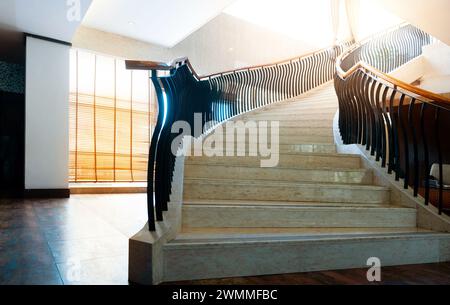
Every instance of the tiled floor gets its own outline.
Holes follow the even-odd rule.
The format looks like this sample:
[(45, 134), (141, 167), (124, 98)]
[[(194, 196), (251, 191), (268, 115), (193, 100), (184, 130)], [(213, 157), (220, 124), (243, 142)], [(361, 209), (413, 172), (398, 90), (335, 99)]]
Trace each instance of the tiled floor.
[(140, 230), (146, 221), (145, 195), (137, 194), (125, 195), (81, 195), (62, 200), (0, 200), (0, 284), (127, 284), (128, 238)]
[[(128, 238), (140, 230), (146, 222), (146, 195), (136, 194), (125, 195), (79, 195), (63, 200), (0, 200), (0, 284), (50, 284), (54, 285), (69, 284), (127, 284)], [(290, 284), (367, 284), (365, 268), (356, 270), (330, 271), (309, 273), (212, 280), (174, 283), (179, 284)], [(394, 267), (383, 268), (383, 284), (450, 284), (450, 263), (442, 264)]]

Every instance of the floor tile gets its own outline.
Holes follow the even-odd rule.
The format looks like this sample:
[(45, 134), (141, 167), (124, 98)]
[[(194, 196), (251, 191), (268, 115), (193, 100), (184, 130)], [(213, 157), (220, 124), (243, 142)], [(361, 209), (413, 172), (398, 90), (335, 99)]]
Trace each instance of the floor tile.
[(62, 263), (75, 260), (81, 261), (90, 259), (110, 257), (115, 256), (126, 255), (128, 251), (128, 239), (122, 235), (115, 235), (117, 236), (88, 239), (84, 239), (67, 241), (49, 241), (49, 245), (54, 258), (57, 263)]
[(14, 229), (0, 229), (0, 248), (11, 247), (27, 246), (31, 246), (37, 244), (46, 244), (46, 239), (44, 235), (39, 228), (18, 228)]
[(97, 259), (82, 261), (73, 261), (66, 263), (59, 264), (57, 265), (64, 283), (67, 285), (128, 285), (128, 256), (123, 256)]
[(58, 268), (54, 264), (46, 267), (26, 268), (19, 268), (8, 270), (3, 270), (0, 274), (0, 285), (62, 285), (63, 283), (59, 274)]
[(0, 272), (2, 273), (8, 270), (25, 269), (35, 268), (42, 267), (47, 267), (53, 265), (55, 262), (48, 246), (46, 242), (41, 243), (24, 243), (19, 246), (11, 247), (7, 247), (0, 249)]
[(119, 231), (112, 226), (100, 220), (94, 222), (84, 221), (79, 221), (78, 223), (74, 223), (65, 225), (61, 225), (43, 226), (41, 228), (45, 237), (49, 241), (67, 241), (80, 239), (93, 238), (108, 237), (118, 235), (120, 235), (120, 231)]

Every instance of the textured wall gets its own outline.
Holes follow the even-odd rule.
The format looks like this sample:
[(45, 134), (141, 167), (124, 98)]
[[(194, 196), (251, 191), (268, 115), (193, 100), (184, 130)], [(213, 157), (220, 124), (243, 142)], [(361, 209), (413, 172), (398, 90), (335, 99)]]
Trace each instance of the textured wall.
[(2, 91), (14, 93), (24, 93), (25, 89), (25, 69), (23, 65), (8, 63), (0, 61), (0, 90)]

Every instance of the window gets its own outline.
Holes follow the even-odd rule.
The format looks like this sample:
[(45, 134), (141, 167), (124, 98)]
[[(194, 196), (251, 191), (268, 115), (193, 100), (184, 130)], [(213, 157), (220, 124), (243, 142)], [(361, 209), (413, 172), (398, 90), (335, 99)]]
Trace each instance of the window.
[(146, 181), (148, 154), (152, 131), (156, 122), (157, 107), (156, 96), (147, 71), (132, 71), (126, 70), (124, 60), (100, 55), (78, 50), (71, 50), (70, 127), (70, 148), (69, 181), (74, 182), (139, 182)]

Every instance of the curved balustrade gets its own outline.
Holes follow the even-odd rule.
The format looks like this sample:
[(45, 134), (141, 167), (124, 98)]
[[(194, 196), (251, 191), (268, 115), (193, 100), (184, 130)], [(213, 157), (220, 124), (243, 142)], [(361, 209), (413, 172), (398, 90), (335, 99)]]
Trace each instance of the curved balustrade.
[[(240, 114), (283, 100), (297, 96), (333, 79), (336, 58), (353, 43), (346, 42), (340, 45), (299, 57), (268, 65), (249, 67), (201, 77), (196, 74), (187, 58), (178, 59), (169, 64), (155, 62), (127, 61), (127, 69), (151, 70), (151, 77), (158, 96), (159, 113), (150, 148), (148, 171), (148, 222), (150, 230), (155, 230), (155, 221), (163, 221), (163, 212), (168, 210), (175, 162), (175, 157), (172, 153), (172, 143), (178, 135), (171, 132), (172, 124), (177, 121), (185, 121), (194, 127), (194, 114), (202, 114), (202, 127), (207, 122), (220, 123)], [(196, 131), (192, 128), (192, 136), (199, 137), (205, 130)]]
[[(415, 196), (422, 195), (428, 205), (431, 197), (435, 197), (441, 214), (444, 210), (444, 189), (443, 164), (450, 164), (450, 145), (447, 134), (450, 126), (450, 100), (440, 95), (420, 89), (393, 78), (385, 73), (390, 72), (421, 54), (422, 47), (432, 42), (434, 38), (409, 24), (384, 34), (379, 35), (342, 54), (336, 65), (335, 87), (339, 100), (339, 126), (344, 144), (362, 144), (375, 156), (377, 161), (381, 161), (383, 167), (388, 167), (388, 173), (395, 173), (396, 181), (403, 177), (405, 189), (412, 186)], [(433, 164), (437, 167), (437, 177), (429, 176)]]

